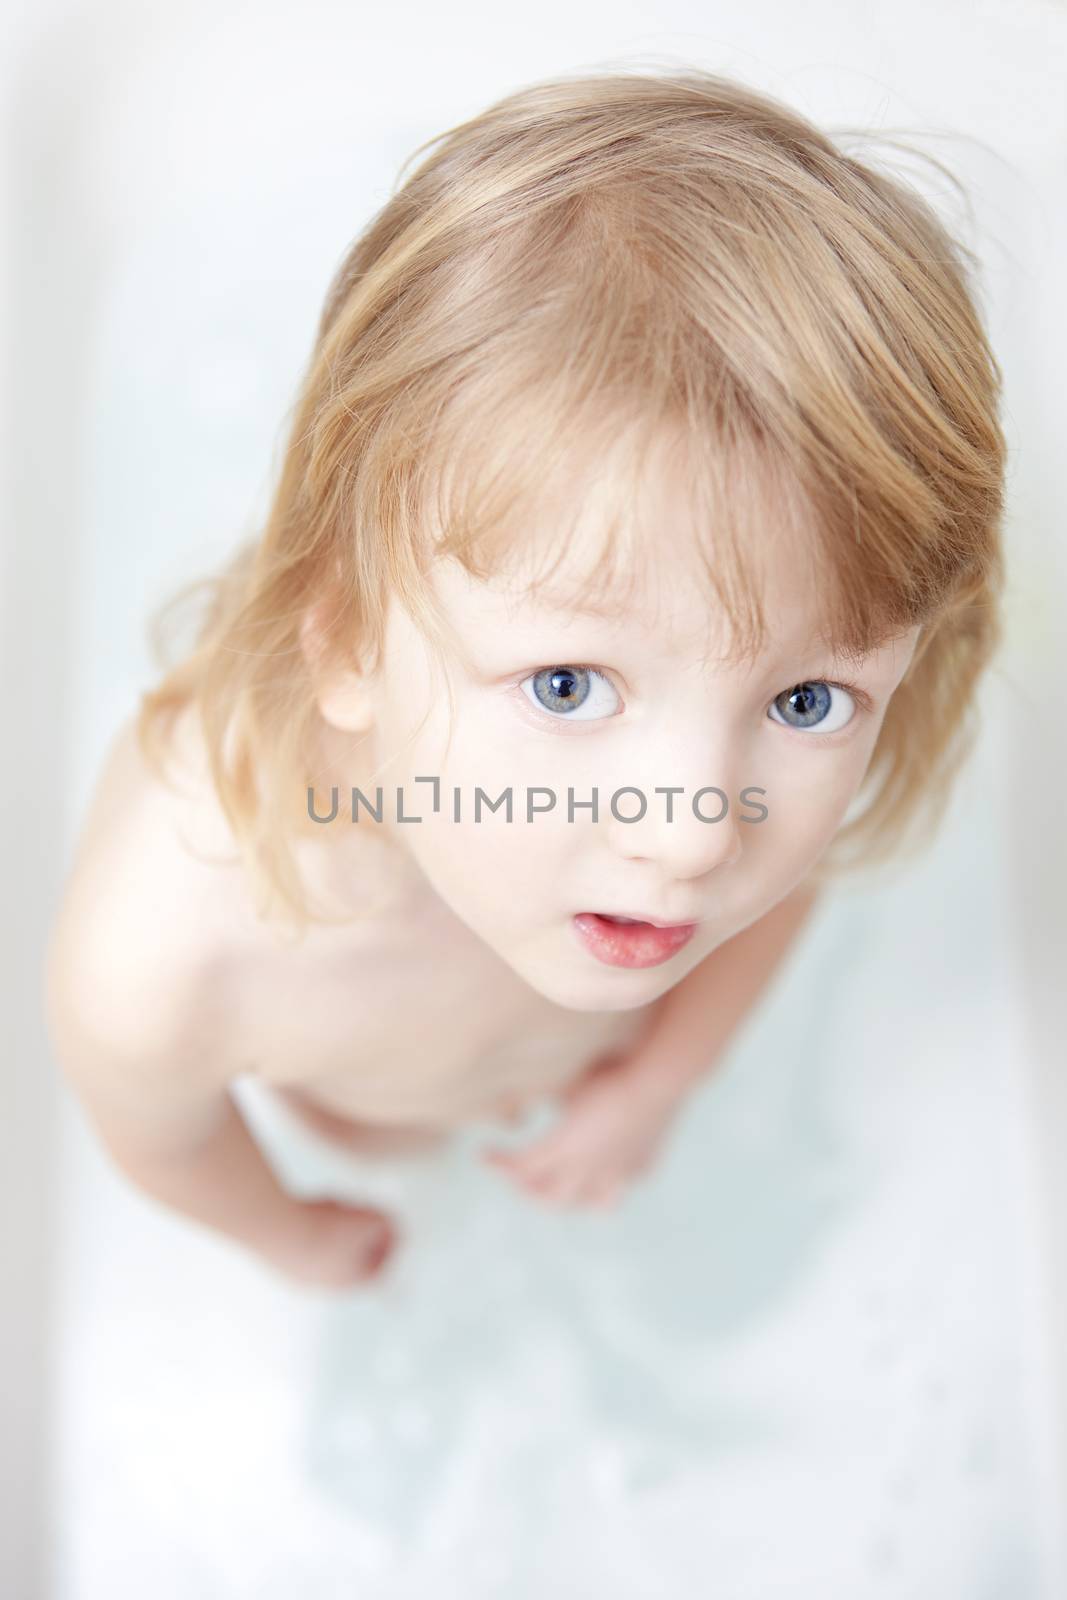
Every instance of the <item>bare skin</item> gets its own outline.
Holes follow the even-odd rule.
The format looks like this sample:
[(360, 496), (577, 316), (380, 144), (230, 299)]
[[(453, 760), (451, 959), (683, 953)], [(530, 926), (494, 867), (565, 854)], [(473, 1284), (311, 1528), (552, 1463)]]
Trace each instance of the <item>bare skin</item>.
[[(436, 774), (444, 794), (552, 784), (561, 795), (628, 786), (692, 796), (714, 780), (735, 800), (718, 818), (653, 803), (639, 816), (519, 818), (428, 815), (416, 827), (387, 822), (378, 836), (344, 822), (326, 829), (305, 818), (295, 856), (308, 896), (342, 921), (316, 924), (297, 942), (257, 914), (253, 884), (213, 787), (195, 718), (180, 720), (174, 744), (177, 795), (146, 771), (130, 726), (117, 738), (99, 782), (52, 943), (49, 1011), (58, 1055), (117, 1161), (151, 1195), (241, 1241), (301, 1280), (341, 1286), (363, 1280), (382, 1264), (381, 1215), (372, 1208), (300, 1203), (282, 1192), (240, 1118), (227, 1085), (250, 1073), (280, 1090), (314, 1130), (365, 1155), (428, 1151), (470, 1120), (505, 1116), (549, 1095), (565, 1107), (557, 1125), (519, 1152), (492, 1152), (502, 1173), (550, 1203), (606, 1204), (652, 1163), (674, 1113), (741, 1023), (811, 907), (805, 880), (836, 833), (867, 769), (888, 704), (911, 660), (919, 629), (876, 642), (859, 660), (834, 657), (822, 635), (823, 596), (816, 570), (795, 559), (799, 531), (769, 507), (762, 577), (768, 632), (757, 658), (736, 660), (723, 650), (724, 623), (691, 567), (679, 474), (670, 469), (643, 479), (638, 524), (677, 532), (650, 545), (641, 581), (592, 610), (571, 604), (569, 578), (595, 569), (596, 521), (572, 529), (567, 561), (553, 568), (559, 592), (530, 595), (522, 568), (477, 579), (449, 557), (430, 573), (449, 628), (444, 664), (453, 704), (414, 621), (391, 596), (377, 661), (322, 650), (314, 605), (301, 638), (318, 708), (315, 784), (418, 791), (419, 774)], [(581, 911), (693, 926), (690, 940), (657, 963), (599, 960), (577, 938)], [(762, 827), (746, 826), (736, 801), (747, 784), (770, 801)]]
[[(231, 1106), (222, 1129), (204, 1148), (178, 1180), (175, 1162), (166, 1170), (142, 1146), (139, 1108), (112, 1122), (109, 1038), (124, 1038), (131, 1013), (151, 1014), (162, 986), (182, 995), (181, 1038), (195, 1039), (196, 1081), (207, 1093), (245, 1073), (266, 1081), (315, 1134), (362, 1157), (417, 1155), (439, 1148), (470, 1119), (510, 1120), (640, 1033), (654, 1007), (601, 1014), (558, 1006), (535, 992), (389, 852), (372, 846), (352, 828), (338, 850), (336, 831), (298, 841), (297, 854), (309, 886), (341, 888), (347, 907), (384, 893), (388, 908), (345, 925), (313, 925), (298, 943), (256, 913), (250, 881), (210, 782), (194, 718), (180, 718), (174, 741), (177, 794), (144, 763), (131, 719), (118, 731), (98, 780), (52, 941), (51, 1020), (60, 1058), (120, 1167), (149, 1193), (247, 1245), (287, 1276), (314, 1286), (346, 1289), (377, 1275), (396, 1242), (390, 1219), (375, 1208), (284, 1199)], [(66, 974), (84, 969), (94, 991), (91, 1027), (81, 1025), (80, 983)], [(105, 1038), (99, 1064), (84, 1042), (90, 1031)], [(182, 1069), (178, 1029), (174, 1028), (175, 1079)], [(250, 1180), (242, 1191), (234, 1145)], [(153, 951), (147, 982), (145, 950)]]
[[(336, 828), (305, 836), (296, 845), (306, 880), (323, 886), (342, 883), (343, 905), (357, 917), (347, 925), (317, 925), (296, 944), (253, 912), (244, 873), (233, 867), (223, 873), (189, 855), (186, 870), (205, 898), (206, 920), (220, 967), (226, 970), (228, 1025), (243, 1044), (236, 1066), (268, 1083), (317, 1131), (351, 1149), (388, 1154), (431, 1148), (474, 1117), (514, 1119), (531, 1104), (569, 1082), (609, 1050), (627, 1044), (646, 1026), (648, 1009), (583, 1013), (555, 1004), (533, 990), (392, 853), (378, 849), (354, 826), (339, 841)], [(170, 798), (160, 798), (177, 831), (234, 852), (232, 835), (204, 773), (202, 752), (192, 719), (185, 717), (179, 736), (194, 778), (192, 805), (179, 810)], [(392, 896), (385, 910), (364, 911), (371, 894)], [(157, 781), (135, 757), (139, 782), (158, 790)], [(161, 835), (160, 850), (174, 849)]]

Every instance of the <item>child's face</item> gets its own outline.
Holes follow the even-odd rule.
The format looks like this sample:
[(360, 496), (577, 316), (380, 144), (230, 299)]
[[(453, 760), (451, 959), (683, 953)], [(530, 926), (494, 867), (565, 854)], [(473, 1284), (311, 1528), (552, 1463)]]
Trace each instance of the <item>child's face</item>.
[[(820, 620), (819, 598), (786, 533), (767, 528), (763, 601), (770, 644), (756, 665), (727, 666), (714, 658), (729, 640), (713, 595), (696, 578), (682, 522), (685, 510), (667, 477), (649, 485), (641, 526), (656, 529), (661, 542), (643, 579), (603, 617), (579, 614), (545, 596), (527, 597), (517, 576), (475, 580), (451, 557), (434, 568), (435, 589), (457, 642), (446, 662), (456, 705), (450, 744), (448, 700), (423, 637), (402, 607), (391, 606), (379, 669), (367, 685), (373, 712), (368, 799), (382, 785), (385, 823), (361, 813), (360, 827), (386, 826), (438, 896), (533, 988), (560, 1005), (583, 1010), (624, 1010), (647, 1004), (669, 990), (712, 950), (767, 912), (797, 885), (832, 840), (865, 773), (887, 705), (914, 652), (918, 628), (880, 648), (859, 665), (836, 662), (812, 639)], [(698, 925), (689, 940), (667, 955), (636, 934), (586, 939), (575, 914), (600, 912)], [(592, 544), (578, 531), (565, 566), (552, 575), (553, 595), (586, 569)], [(648, 805), (638, 821), (612, 815), (611, 795), (625, 786), (640, 790)], [(494, 801), (510, 786), (513, 820), (485, 805), (475, 821), (475, 789)], [(555, 807), (527, 818), (527, 788), (553, 791)], [(599, 792), (598, 822), (584, 806), (568, 821), (568, 788), (578, 803)], [(615, 801), (621, 817), (640, 814), (641, 796), (624, 792)], [(396, 821), (396, 786), (403, 789), (404, 815), (424, 818), (419, 824)], [(432, 811), (432, 786), (416, 777), (440, 779), (440, 812)], [(669, 822), (664, 786), (677, 786)], [(810, 685), (808, 699), (790, 693), (800, 684)], [(458, 789), (461, 821), (452, 819)], [(859, 696), (833, 685), (851, 682)]]

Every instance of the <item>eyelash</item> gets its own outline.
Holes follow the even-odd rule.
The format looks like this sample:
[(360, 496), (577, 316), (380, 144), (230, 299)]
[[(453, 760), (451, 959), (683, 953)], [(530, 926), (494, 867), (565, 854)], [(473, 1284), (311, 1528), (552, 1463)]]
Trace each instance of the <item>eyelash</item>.
[[(611, 717), (599, 718), (572, 719), (562, 715), (555, 715), (536, 704), (534, 700), (523, 692), (523, 685), (552, 668), (542, 666), (525, 673), (515, 686), (521, 699), (542, 723), (560, 725), (572, 720), (584, 725), (610, 721)], [(808, 677), (788, 686), (791, 690), (800, 683), (817, 683), (844, 691), (854, 700), (858, 709), (869, 714), (874, 710), (874, 703), (867, 691), (850, 682), (825, 678)], [(551, 667), (567, 666), (577, 671), (593, 674), (612, 682), (610, 675), (602, 669), (588, 663), (568, 662), (551, 663)], [(819, 735), (816, 730), (814, 736), (829, 744), (848, 732), (853, 727), (854, 717), (845, 726), (834, 733)], [(787, 724), (768, 717), (778, 727), (801, 736), (807, 736), (808, 730), (791, 727)]]

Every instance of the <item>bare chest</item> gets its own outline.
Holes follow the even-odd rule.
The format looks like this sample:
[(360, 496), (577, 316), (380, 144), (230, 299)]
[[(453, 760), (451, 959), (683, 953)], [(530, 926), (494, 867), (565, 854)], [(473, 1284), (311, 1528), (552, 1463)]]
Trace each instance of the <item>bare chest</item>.
[(334, 930), (310, 936), (306, 945), (249, 954), (236, 987), (241, 1068), (280, 1088), (292, 1088), (324, 1108), (357, 1119), (391, 1124), (426, 1123), (456, 1125), (504, 1106), (517, 1108), (544, 1097), (576, 1077), (604, 1051), (625, 1045), (647, 1022), (647, 1011), (574, 1012), (543, 999), (467, 929), (457, 926), (399, 939), (387, 929), (339, 936)]

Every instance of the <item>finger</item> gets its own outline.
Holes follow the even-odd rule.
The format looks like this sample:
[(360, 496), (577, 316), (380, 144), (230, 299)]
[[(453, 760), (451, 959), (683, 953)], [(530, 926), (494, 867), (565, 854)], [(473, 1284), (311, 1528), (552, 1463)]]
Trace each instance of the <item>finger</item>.
[(538, 1185), (550, 1185), (557, 1173), (562, 1170), (556, 1158), (551, 1156), (525, 1159), (518, 1169), (526, 1181)]
[(586, 1178), (579, 1184), (573, 1197), (575, 1202), (583, 1206), (595, 1208), (602, 1204), (606, 1195), (616, 1192), (621, 1186), (617, 1180), (594, 1176)]
[(525, 1169), (515, 1169), (512, 1174), (514, 1180), (527, 1192), (537, 1198), (550, 1198), (554, 1185), (550, 1174), (532, 1173)]
[(571, 1204), (584, 1209), (592, 1211), (612, 1209), (616, 1203), (620, 1190), (616, 1189), (609, 1191), (584, 1187), (571, 1198)]
[(588, 1169), (585, 1161), (568, 1154), (554, 1152), (524, 1164), (522, 1172), (525, 1181), (540, 1189), (553, 1189), (568, 1190), (573, 1186), (579, 1187), (588, 1180)]
[(516, 1169), (518, 1175), (525, 1184), (532, 1188), (540, 1190), (552, 1187), (555, 1174), (555, 1168), (527, 1163)]
[(557, 1171), (547, 1175), (539, 1181), (535, 1180), (534, 1185), (540, 1195), (556, 1204), (564, 1205), (582, 1203), (583, 1194), (588, 1185), (588, 1181), (584, 1174), (571, 1174), (564, 1171)]
[(566, 1192), (562, 1193), (550, 1188), (543, 1188), (532, 1192), (540, 1203), (554, 1210), (564, 1209), (574, 1204), (574, 1200)]
[(504, 1176), (528, 1192), (539, 1195), (550, 1185), (551, 1172), (528, 1166), (514, 1153), (510, 1158), (506, 1155), (487, 1159), (488, 1164), (494, 1167)]
[(526, 1148), (521, 1149), (484, 1149), (480, 1152), (483, 1159), (488, 1161), (495, 1165), (517, 1169), (525, 1163), (528, 1153)]
[(560, 1158), (562, 1152), (558, 1143), (545, 1140), (505, 1153), (508, 1164), (515, 1170), (531, 1176), (545, 1176), (551, 1168), (555, 1166)]

